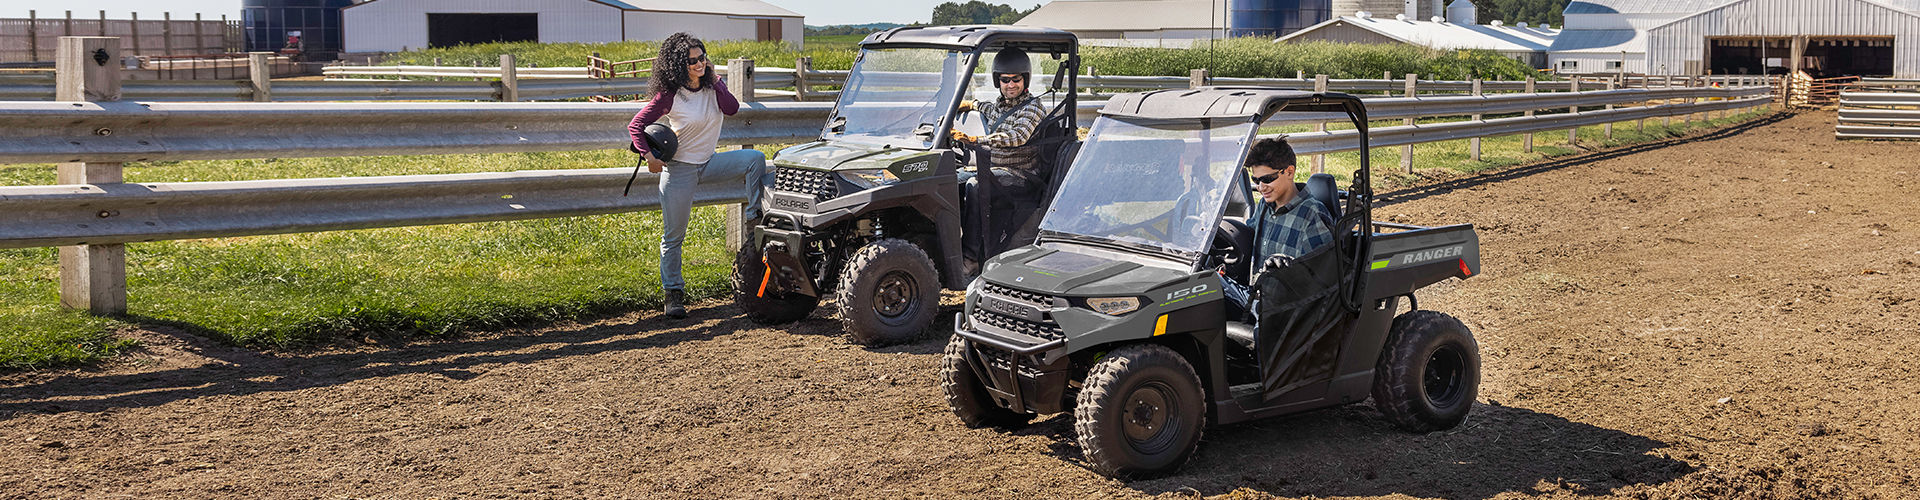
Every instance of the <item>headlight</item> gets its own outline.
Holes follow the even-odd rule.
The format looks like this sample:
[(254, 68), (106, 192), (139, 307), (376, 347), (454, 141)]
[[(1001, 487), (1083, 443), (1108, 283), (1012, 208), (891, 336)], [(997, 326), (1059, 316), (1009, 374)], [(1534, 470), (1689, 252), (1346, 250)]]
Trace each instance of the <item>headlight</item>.
[(899, 182), (899, 178), (886, 169), (861, 169), (859, 170), (846, 170), (840, 172), (845, 179), (862, 188), (867, 189)]
[(1089, 307), (1096, 311), (1104, 314), (1117, 316), (1132, 312), (1138, 309), (1141, 301), (1136, 297), (1111, 297), (1109, 298), (1091, 298), (1086, 300)]

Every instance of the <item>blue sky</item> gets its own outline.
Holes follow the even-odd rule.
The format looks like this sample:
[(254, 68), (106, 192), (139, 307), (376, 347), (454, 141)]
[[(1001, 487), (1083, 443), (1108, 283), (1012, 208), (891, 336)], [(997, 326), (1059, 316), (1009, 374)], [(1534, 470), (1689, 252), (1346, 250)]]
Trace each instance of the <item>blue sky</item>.
[[(137, 12), (142, 19), (160, 19), (163, 12), (172, 12), (175, 19), (191, 19), (194, 13), (200, 13), (210, 19), (217, 19), (223, 14), (239, 20), (239, 0), (0, 0), (0, 18), (25, 18), (30, 9), (37, 10), (40, 17), (61, 18), (66, 10), (73, 10), (75, 18), (98, 18), (100, 10), (107, 10), (109, 18), (126, 19), (130, 12)], [(947, 0), (888, 0), (876, 1), (858, 0), (765, 0), (770, 3), (804, 15), (809, 25), (858, 24), (877, 22), (925, 22), (929, 20), (933, 7)], [(1022, 9), (1026, 9), (1045, 2), (1030, 0), (988, 0)], [(697, 5), (699, 0), (687, 0), (690, 5)]]

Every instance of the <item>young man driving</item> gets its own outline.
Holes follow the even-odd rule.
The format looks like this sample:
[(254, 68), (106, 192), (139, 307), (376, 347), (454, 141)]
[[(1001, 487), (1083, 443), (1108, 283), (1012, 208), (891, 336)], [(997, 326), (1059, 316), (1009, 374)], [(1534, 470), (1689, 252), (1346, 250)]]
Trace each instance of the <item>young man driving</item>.
[[(1257, 266), (1264, 266), (1267, 260), (1277, 256), (1290, 259), (1299, 257), (1331, 242), (1333, 220), (1330, 213), (1319, 201), (1304, 194), (1305, 186), (1294, 182), (1297, 156), (1283, 139), (1262, 139), (1251, 148), (1244, 165), (1253, 188), (1262, 197), (1249, 224), (1255, 229), (1255, 246), (1251, 253)], [(1228, 279), (1230, 285), (1227, 295), (1241, 311), (1249, 311), (1246, 291)], [(1234, 280), (1251, 279), (1241, 275)]]

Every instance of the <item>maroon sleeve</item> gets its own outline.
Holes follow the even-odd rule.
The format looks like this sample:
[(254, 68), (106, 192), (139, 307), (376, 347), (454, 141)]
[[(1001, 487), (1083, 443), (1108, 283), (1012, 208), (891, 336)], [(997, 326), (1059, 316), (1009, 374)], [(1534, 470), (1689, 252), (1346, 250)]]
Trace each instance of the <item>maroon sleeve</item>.
[(643, 132), (645, 127), (656, 122), (662, 117), (666, 116), (672, 110), (673, 96), (670, 92), (654, 96), (633, 119), (629, 125), (630, 141), (630, 150), (639, 154), (646, 154), (649, 150)]
[(740, 104), (736, 98), (728, 89), (722, 79), (716, 79), (714, 89), (717, 93), (716, 100), (719, 110), (725, 115), (730, 116), (736, 114), (739, 108)]

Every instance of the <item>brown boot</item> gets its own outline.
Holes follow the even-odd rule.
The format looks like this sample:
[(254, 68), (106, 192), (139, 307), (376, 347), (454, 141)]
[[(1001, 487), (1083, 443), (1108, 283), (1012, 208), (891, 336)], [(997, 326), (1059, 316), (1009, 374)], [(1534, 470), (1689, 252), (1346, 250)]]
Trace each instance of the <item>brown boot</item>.
[(685, 294), (683, 290), (677, 289), (667, 289), (665, 293), (664, 315), (671, 319), (681, 319), (687, 316), (685, 305)]

